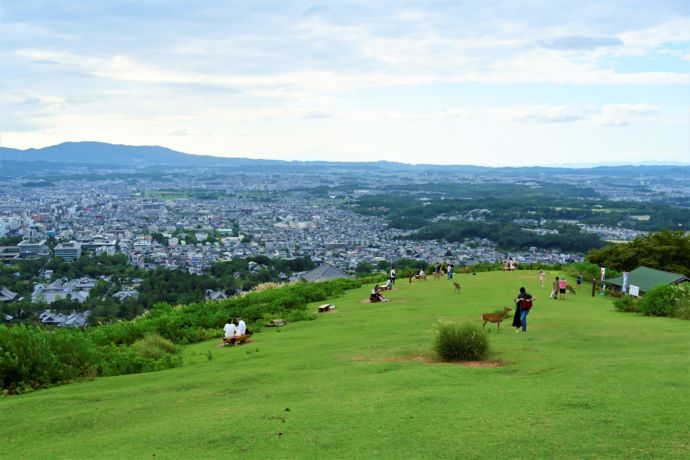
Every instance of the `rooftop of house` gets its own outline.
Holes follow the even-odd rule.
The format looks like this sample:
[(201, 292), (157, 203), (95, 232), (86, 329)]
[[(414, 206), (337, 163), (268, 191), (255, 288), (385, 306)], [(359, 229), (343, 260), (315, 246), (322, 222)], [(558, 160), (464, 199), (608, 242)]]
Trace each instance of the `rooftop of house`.
[[(634, 285), (639, 286), (641, 292), (646, 292), (659, 285), (676, 284), (690, 280), (686, 275), (679, 274), (646, 267), (639, 267), (629, 272), (628, 285)], [(623, 276), (606, 280), (606, 283), (617, 286), (622, 286), (623, 282)]]

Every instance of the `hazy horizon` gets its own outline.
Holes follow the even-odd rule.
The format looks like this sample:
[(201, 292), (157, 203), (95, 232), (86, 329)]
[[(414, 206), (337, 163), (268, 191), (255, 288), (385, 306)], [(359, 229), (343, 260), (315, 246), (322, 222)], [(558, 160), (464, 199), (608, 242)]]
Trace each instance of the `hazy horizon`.
[(460, 164), (484, 166), (585, 166), (615, 164), (690, 164), (690, 9), (686, 1), (667, 0), (653, 3), (627, 0), (602, 2), (561, 0), (542, 4), (532, 2), (422, 1), (402, 6), (396, 1), (323, 3), (289, 1), (273, 3), (198, 1), (156, 1), (50, 2), (30, 0), (2, 5), (0, 145), (19, 149), (34, 148), (87, 139), (124, 145), (159, 145), (187, 153), (225, 157), (309, 161), (387, 161), (414, 164)]
[[(545, 164), (526, 164), (519, 166), (510, 165), (496, 166), (490, 166), (477, 164), (463, 163), (452, 163), (444, 164), (423, 162), (425, 163), (411, 163), (403, 161), (377, 160), (361, 160), (356, 163), (368, 163), (387, 162), (398, 163), (415, 166), (420, 165), (443, 166), (472, 166), (492, 168), (531, 167), (582, 169), (611, 166), (673, 166), (686, 167), (690, 166), (690, 162), (679, 162), (647, 161), (635, 163), (616, 162), (594, 163)], [(178, 153), (199, 156), (204, 156), (217, 158), (238, 159), (273, 160), (295, 162), (326, 162), (347, 163), (354, 161), (340, 160), (294, 160), (282, 158), (251, 158), (244, 156), (223, 156), (210, 153), (192, 153), (180, 151), (161, 145), (140, 145), (110, 144), (126, 147), (159, 148), (169, 149)], [(56, 144), (39, 147), (28, 147), (20, 150), (25, 151), (33, 149), (38, 150), (62, 144)], [(65, 143), (104, 143), (100, 141), (69, 141)], [(15, 148), (4, 146), (0, 145), (0, 147)]]

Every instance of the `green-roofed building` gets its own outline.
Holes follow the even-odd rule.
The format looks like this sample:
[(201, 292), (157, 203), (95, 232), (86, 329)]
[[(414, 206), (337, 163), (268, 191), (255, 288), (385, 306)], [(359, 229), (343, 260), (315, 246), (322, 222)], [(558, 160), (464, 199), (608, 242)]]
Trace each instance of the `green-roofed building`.
[[(685, 282), (690, 282), (690, 278), (684, 275), (664, 271), (646, 267), (639, 267), (629, 272), (628, 280), (628, 286), (633, 285), (639, 286), (640, 293), (644, 293), (660, 285), (679, 284)], [(616, 288), (620, 292), (623, 282), (623, 277), (616, 277), (618, 278), (607, 279), (605, 283)]]

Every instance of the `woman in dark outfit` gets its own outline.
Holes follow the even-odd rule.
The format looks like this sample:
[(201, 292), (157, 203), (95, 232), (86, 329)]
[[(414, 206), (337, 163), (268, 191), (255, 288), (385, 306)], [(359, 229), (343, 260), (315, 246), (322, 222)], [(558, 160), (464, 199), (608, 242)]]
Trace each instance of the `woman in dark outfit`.
[(521, 309), (522, 301), (521, 303), (522, 297), (526, 292), (524, 287), (520, 288), (520, 293), (517, 298), (515, 303), (516, 309), (515, 307), (515, 312), (512, 324), (512, 326), (516, 328), (516, 333), (520, 331), (521, 325), (521, 319), (522, 307)]

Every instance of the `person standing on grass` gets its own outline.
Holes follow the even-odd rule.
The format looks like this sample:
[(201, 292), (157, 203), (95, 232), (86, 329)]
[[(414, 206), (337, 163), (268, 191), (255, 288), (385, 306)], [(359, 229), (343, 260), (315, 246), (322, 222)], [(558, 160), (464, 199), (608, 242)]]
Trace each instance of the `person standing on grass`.
[(556, 277), (552, 284), (552, 288), (551, 297), (552, 299), (557, 300), (558, 299), (559, 283), (559, 277)]
[(565, 277), (563, 277), (559, 282), (559, 288), (560, 298), (565, 301), (565, 297), (567, 286), (567, 281)]
[(524, 292), (524, 288), (521, 288), (520, 293), (516, 299), (515, 304), (515, 311), (512, 323), (512, 326), (516, 328), (516, 333), (520, 332), (521, 324), (521, 315), (522, 311), (521, 306), (521, 296)]
[(545, 272), (542, 269), (539, 274), (539, 278), (540, 286), (543, 287), (544, 287)]
[[(520, 287), (520, 293), (515, 300), (516, 305), (519, 304), (520, 314), (520, 324), (523, 332), (526, 333), (527, 331), (527, 317), (532, 307), (534, 300), (535, 300), (531, 294), (527, 293), (524, 287)], [(516, 332), (519, 332), (520, 328), (516, 328)], [(512, 324), (515, 325), (515, 318)]]
[(394, 284), (396, 279), (396, 275), (395, 266), (393, 265), (390, 271), (390, 275), (389, 277), (391, 281), (391, 288)]
[(579, 290), (583, 283), (583, 277), (581, 271), (578, 275), (577, 280), (577, 289)]

